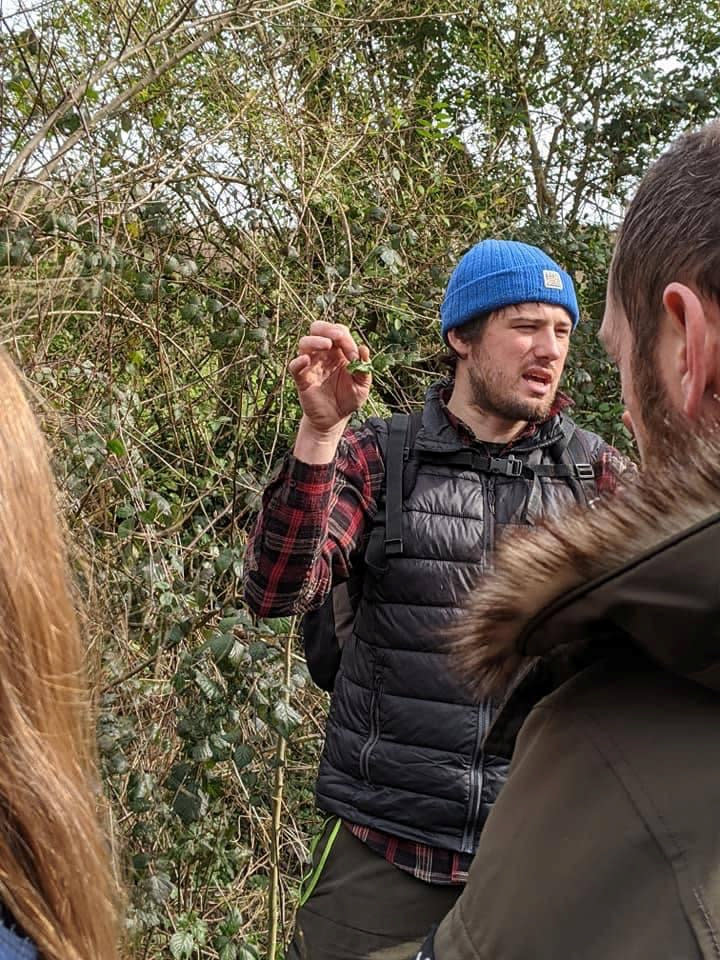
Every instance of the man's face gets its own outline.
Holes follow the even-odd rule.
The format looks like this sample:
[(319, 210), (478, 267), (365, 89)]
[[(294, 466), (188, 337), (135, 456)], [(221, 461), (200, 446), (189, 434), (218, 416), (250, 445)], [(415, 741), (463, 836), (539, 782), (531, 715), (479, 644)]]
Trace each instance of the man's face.
[(564, 308), (541, 303), (526, 303), (507, 307), (492, 313), (479, 340), (465, 346), (468, 379), (472, 403), (480, 410), (510, 421), (538, 422), (547, 418), (552, 407), (566, 360), (572, 328), (571, 318)]

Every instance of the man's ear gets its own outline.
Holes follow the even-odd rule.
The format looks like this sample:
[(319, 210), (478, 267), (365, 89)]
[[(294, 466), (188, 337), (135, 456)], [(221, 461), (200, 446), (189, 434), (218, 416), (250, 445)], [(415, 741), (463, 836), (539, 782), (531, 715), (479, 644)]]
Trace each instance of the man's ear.
[(449, 345), (458, 355), (460, 357), (464, 359), (469, 355), (471, 348), (471, 344), (462, 339), (452, 327), (447, 333), (447, 340)]
[(703, 403), (711, 370), (707, 359), (714, 354), (712, 341), (715, 335), (713, 324), (709, 324), (702, 302), (694, 291), (683, 284), (673, 282), (666, 287), (663, 296), (663, 304), (671, 324), (672, 343), (671, 360), (674, 367), (672, 372), (679, 380), (682, 410), (689, 419), (696, 420), (701, 416)]

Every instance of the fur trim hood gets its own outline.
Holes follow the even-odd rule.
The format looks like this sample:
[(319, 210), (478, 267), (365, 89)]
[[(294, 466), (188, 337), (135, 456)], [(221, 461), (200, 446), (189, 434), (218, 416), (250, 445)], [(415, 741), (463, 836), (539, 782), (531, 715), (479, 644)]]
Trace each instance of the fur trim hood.
[(664, 667), (720, 692), (720, 436), (709, 440), (689, 442), (682, 460), (669, 460), (660, 471), (648, 469), (614, 496), (597, 503), (591, 511), (576, 511), (515, 535), (498, 547), (493, 574), (485, 578), (454, 630), (457, 662), (463, 675), (477, 694), (500, 696), (541, 657), (544, 662), (582, 656), (608, 637), (643, 651)]

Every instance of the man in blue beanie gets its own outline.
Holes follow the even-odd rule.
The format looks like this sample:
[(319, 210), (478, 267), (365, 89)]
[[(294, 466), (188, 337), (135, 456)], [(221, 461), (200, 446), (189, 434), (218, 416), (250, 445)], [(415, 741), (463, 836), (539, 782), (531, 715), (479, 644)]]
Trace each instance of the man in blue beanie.
[(290, 364), (303, 412), (293, 451), (264, 495), (262, 510), (247, 553), (245, 587), (247, 602), (260, 617), (304, 613), (304, 638), (310, 673), (333, 694), (317, 785), (317, 803), (328, 819), (314, 849), (312, 869), (306, 879), (288, 960), (397, 960), (417, 949), (430, 924), (448, 911), (462, 890), (485, 819), (505, 779), (508, 762), (483, 750), (483, 739), (495, 711), (490, 699), (478, 705), (448, 664), (444, 638), (478, 571), (491, 563), (495, 541), (511, 530), (613, 491), (626, 462), (596, 435), (578, 429), (566, 413), (569, 400), (557, 391), (579, 312), (571, 277), (540, 250), (523, 243), (485, 239), (465, 254), (452, 274), (441, 310), (441, 333), (454, 358), (454, 377), (430, 386), (423, 410), (347, 429), (348, 420), (366, 401), (370, 392), (369, 352), (343, 325), (315, 321)]

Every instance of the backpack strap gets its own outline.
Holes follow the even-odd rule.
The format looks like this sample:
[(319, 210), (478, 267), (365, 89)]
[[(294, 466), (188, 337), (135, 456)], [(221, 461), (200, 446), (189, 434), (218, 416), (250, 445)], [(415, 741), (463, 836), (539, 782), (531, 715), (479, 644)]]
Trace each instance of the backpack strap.
[[(404, 498), (413, 486), (407, 487), (416, 435), (422, 422), (422, 409), (409, 414), (395, 413), (389, 422), (386, 443), (378, 437), (385, 460), (385, 477), (383, 494), (365, 552), (365, 564), (376, 574), (382, 574), (386, 567), (386, 557), (402, 555), (402, 508)], [(361, 588), (362, 572), (343, 582), (333, 585), (324, 603), (317, 610), (304, 614), (301, 624), (306, 660), (312, 680), (323, 689), (332, 692), (341, 659), (343, 642), (350, 634)], [(417, 475), (417, 464), (415, 464), (412, 486)]]
[(417, 410), (410, 414), (396, 412), (389, 421), (385, 457), (385, 478), (383, 502), (379, 506), (365, 553), (365, 564), (373, 573), (382, 574), (386, 569), (386, 558), (403, 556), (402, 522), (403, 504), (413, 489), (420, 462), (437, 462), (482, 473), (529, 479), (544, 477), (565, 480), (571, 488), (578, 502), (586, 505), (592, 503), (597, 494), (594, 469), (576, 426), (570, 418), (563, 417), (560, 425), (561, 435), (551, 447), (554, 463), (528, 465), (512, 455), (505, 457), (489, 457), (469, 447), (452, 453), (437, 451), (415, 451), (415, 440), (422, 422), (422, 410)]
[(574, 430), (566, 450), (565, 455), (570, 463), (574, 465), (577, 476), (577, 481), (583, 492), (585, 504), (591, 506), (598, 496), (598, 492), (595, 468), (591, 462), (587, 447), (583, 439), (582, 432), (573, 425)]
[(597, 490), (594, 465), (589, 461), (589, 456), (575, 423), (569, 418), (563, 417), (561, 421), (561, 436), (551, 448), (554, 464), (540, 464), (532, 468), (537, 476), (566, 479), (579, 503), (589, 505), (597, 497)]
[(386, 569), (386, 557), (391, 556), (401, 556), (403, 551), (402, 532), (402, 513), (404, 500), (412, 490), (418, 472), (418, 463), (414, 453), (415, 439), (422, 423), (422, 410), (415, 410), (411, 414), (395, 413), (389, 421), (387, 441), (385, 448), (385, 477), (383, 499), (378, 509), (365, 553), (365, 564), (373, 573), (382, 574)]
[(335, 605), (335, 593), (340, 587), (333, 587), (319, 608), (304, 614), (301, 620), (301, 631), (306, 662), (312, 680), (322, 689), (332, 692), (341, 657), (341, 646), (336, 632)]
[(423, 422), (423, 409), (417, 409), (410, 413), (406, 436), (405, 451), (405, 463), (403, 473), (403, 502), (409, 497), (413, 490), (417, 479), (420, 461), (415, 445), (416, 439)]
[(494, 457), (483, 454), (472, 448), (467, 448), (449, 453), (442, 451), (423, 451), (420, 455), (422, 462), (435, 463), (462, 468), (480, 473), (484, 473), (514, 477), (532, 478), (537, 468), (526, 464), (512, 455), (505, 457)]
[(423, 451), (420, 456), (423, 462), (436, 462), (482, 473), (526, 479), (543, 478), (563, 479), (568, 483), (579, 503), (590, 503), (596, 495), (595, 471), (574, 422), (568, 418), (562, 418), (560, 426), (561, 435), (550, 448), (554, 463), (527, 464), (511, 454), (506, 457), (493, 457), (485, 455), (470, 447), (450, 453), (431, 451)]
[(402, 530), (403, 480), (403, 470), (406, 448), (406, 437), (410, 417), (405, 413), (394, 413), (389, 424), (385, 466), (385, 535), (384, 540), (385, 556), (401, 556), (403, 551)]

